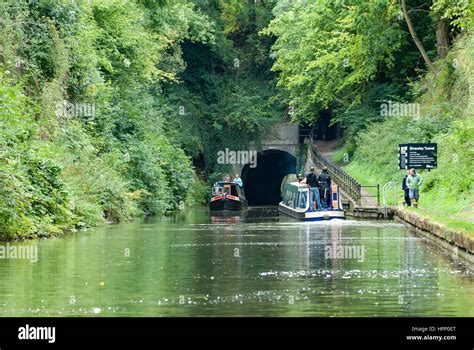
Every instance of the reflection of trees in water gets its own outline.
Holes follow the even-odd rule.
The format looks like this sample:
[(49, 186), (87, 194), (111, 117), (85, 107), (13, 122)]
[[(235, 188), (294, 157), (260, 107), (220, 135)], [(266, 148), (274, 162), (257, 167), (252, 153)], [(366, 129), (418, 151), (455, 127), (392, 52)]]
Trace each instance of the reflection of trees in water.
[(311, 230), (309, 225), (306, 225), (299, 230), (299, 268), (306, 271), (309, 271), (311, 267), (310, 259), (311, 255), (311, 241), (310, 243), (311, 235)]
[(323, 269), (329, 268), (337, 271), (338, 261), (337, 255), (334, 259), (327, 259), (325, 254), (328, 246), (332, 249), (338, 248), (341, 234), (341, 226), (335, 223), (334, 225), (329, 225), (325, 222), (324, 224), (312, 223), (307, 223), (299, 229), (298, 243), (299, 249), (299, 267), (304, 270)]
[[(341, 231), (340, 226), (333, 226), (331, 232), (331, 243), (332, 247), (331, 247), (333, 251), (337, 251), (339, 246), (339, 242)], [(333, 271), (335, 270), (337, 271), (339, 267), (338, 258), (336, 254), (335, 257), (333, 253), (332, 259), (332, 263)], [(326, 254), (326, 249), (325, 252)]]

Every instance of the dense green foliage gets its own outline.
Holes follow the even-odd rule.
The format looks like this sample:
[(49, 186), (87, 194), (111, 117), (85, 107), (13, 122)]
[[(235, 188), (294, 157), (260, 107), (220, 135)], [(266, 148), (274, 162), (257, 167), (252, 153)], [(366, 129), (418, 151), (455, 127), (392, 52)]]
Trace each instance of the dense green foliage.
[[(427, 67), (409, 32), (398, 1), (392, 0), (277, 0), (244, 1), (168, 0), (3, 0), (0, 8), (0, 238), (13, 238), (53, 234), (108, 222), (119, 222), (144, 213), (157, 213), (203, 202), (207, 183), (219, 178), (230, 169), (217, 163), (217, 152), (227, 147), (237, 149), (260, 142), (265, 131), (288, 113), (297, 122), (314, 122), (322, 112), (328, 113), (345, 129), (346, 150), (353, 160), (352, 168), (373, 169), (377, 182), (398, 178), (392, 160), (397, 142), (436, 141), (440, 144), (440, 169), (427, 175), (426, 190), (447, 189), (452, 199), (462, 195), (468, 205), (472, 199), (472, 102), (471, 94), (473, 6), (466, 0), (409, 0), (410, 16), (417, 34), (437, 68), (437, 72), (426, 73)], [(423, 107), (420, 118), (382, 116), (380, 112), (381, 103), (386, 100), (419, 102)], [(438, 37), (435, 27), (443, 21), (448, 21), (449, 38), (456, 46), (447, 56), (436, 61)], [(450, 179), (443, 176), (446, 172), (456, 173)]]
[[(141, 211), (154, 212), (176, 208), (186, 197), (189, 189), (196, 180), (189, 157), (163, 133), (164, 115), (167, 102), (160, 92), (164, 83), (175, 80), (185, 64), (179, 54), (179, 43), (184, 39), (206, 41), (213, 37), (207, 17), (197, 12), (186, 2), (164, 2), (160, 7), (153, 2), (115, 1), (74, 2), (58, 1), (3, 1), (0, 8), (2, 22), (0, 62), (1, 92), (1, 156), (0, 235), (6, 237), (44, 235), (96, 224), (105, 220), (114, 222), (129, 219)], [(60, 113), (63, 100), (95, 106), (92, 114), (76, 113), (71, 115)]]
[[(474, 114), (473, 109), (474, 99), (471, 88), (474, 83), (474, 71), (471, 58), (474, 53), (474, 36), (470, 35), (459, 39), (446, 59), (437, 62), (438, 72), (436, 76), (429, 74), (415, 86), (421, 92), (417, 100), (421, 106), (421, 116), (417, 119), (403, 117), (391, 118), (373, 125), (358, 135), (352, 162), (347, 166), (347, 170), (355, 175), (365, 184), (392, 181), (397, 182), (397, 190), (400, 186), (403, 171), (395, 171), (398, 144), (412, 142), (438, 142), (438, 168), (429, 172), (423, 170), (422, 175), (425, 179), (425, 183), (422, 187), (421, 201), (422, 213), (456, 228), (474, 232)], [(344, 149), (339, 156), (348, 151)]]
[[(0, 178), (0, 237), (7, 238), (47, 235), (110, 221), (115, 222), (129, 219), (140, 213), (156, 213), (203, 201), (204, 185), (195, 172), (195, 165), (205, 179), (216, 171), (214, 151), (225, 144), (234, 145), (237, 138), (245, 142), (256, 137), (269, 121), (275, 119), (275, 111), (284, 108), (271, 100), (275, 88), (267, 56), (271, 41), (256, 34), (269, 22), (272, 6), (218, 2), (122, 0), (65, 1), (59, 0), (7, 0), (0, 3)], [(93, 113), (82, 113), (79, 106), (88, 106)], [(73, 104), (72, 110), (64, 108), (64, 100)], [(242, 138), (228, 137), (238, 131)]]
[[(397, 147), (399, 143), (438, 142), (438, 169), (423, 173), (426, 182), (422, 188), (422, 212), (453, 227), (474, 231), (473, 213), (474, 201), (473, 177), (474, 169), (472, 90), (474, 72), (472, 65), (473, 49), (473, 4), (466, 1), (408, 1), (410, 18), (418, 37), (436, 69), (427, 73), (426, 65), (409, 32), (398, 1), (383, 0), (375, 1), (299, 1), (291, 2), (281, 0), (275, 8), (276, 17), (265, 32), (278, 36), (273, 48), (276, 59), (273, 69), (280, 72), (280, 84), (288, 88), (296, 113), (292, 116), (297, 120), (315, 121), (321, 111), (330, 110), (334, 121), (340, 123), (346, 130), (345, 147), (336, 154), (335, 160), (351, 159), (346, 169), (366, 185), (395, 181), (399, 189), (403, 171), (397, 171)], [(420, 113), (382, 113), (382, 104), (386, 101), (415, 103)], [(441, 44), (440, 21), (447, 21), (446, 37), (451, 43), (450, 52), (438, 58), (437, 45)]]
[[(275, 18), (263, 33), (277, 36), (272, 51), (276, 61), (272, 69), (279, 72), (279, 85), (284, 86), (290, 93), (290, 104), (294, 107), (293, 120), (313, 122), (323, 110), (331, 110), (335, 122), (340, 122), (346, 130), (346, 137), (351, 138), (371, 123), (381, 121), (380, 104), (384, 101), (409, 101), (414, 97), (410, 86), (411, 82), (418, 81), (426, 67), (409, 33), (398, 0), (377, 0), (373, 1), (355, 0), (290, 1), (280, 0), (274, 8)], [(452, 24), (451, 36), (467, 32), (472, 21), (473, 9), (466, 0), (428, 2), (412, 0), (410, 17), (416, 28), (417, 34), (431, 57), (436, 56), (436, 23), (441, 18), (448, 18)]]
[[(258, 34), (270, 22), (273, 1), (196, 1), (197, 6), (215, 22), (215, 33), (214, 40), (206, 45), (200, 42), (185, 41), (182, 46), (183, 55), (187, 68), (180, 76), (182, 84), (175, 84), (168, 89), (175, 106), (175, 112), (169, 114), (168, 124), (171, 129), (187, 131), (173, 134), (173, 139), (178, 140), (184, 149), (198, 161), (198, 169), (203, 176), (212, 180), (219, 179), (229, 170), (225, 165), (217, 164), (217, 151), (227, 148), (234, 149), (242, 149), (251, 141), (259, 141), (263, 133), (273, 123), (281, 120), (286, 107), (285, 98), (280, 98), (276, 84), (276, 75), (270, 71), (272, 63), (269, 54), (273, 39)], [(181, 112), (176, 119), (176, 113), (180, 108)]]
[[(409, 15), (415, 31), (435, 67), (434, 71), (427, 72), (427, 64), (421, 58), (421, 53), (410, 34), (398, 1), (385, 0), (365, 1), (360, 0), (340, 1), (281, 1), (274, 7), (275, 18), (264, 32), (277, 36), (273, 51), (276, 60), (273, 69), (280, 72), (279, 84), (289, 90), (291, 103), (295, 107), (294, 120), (315, 121), (323, 110), (331, 110), (333, 121), (340, 123), (345, 130), (345, 147), (336, 154), (335, 160), (351, 159), (346, 169), (366, 185), (395, 181), (399, 189), (403, 171), (397, 171), (397, 147), (399, 143), (438, 142), (438, 169), (422, 173), (426, 180), (422, 190), (422, 209), (426, 214), (453, 226), (474, 231), (474, 192), (473, 183), (474, 155), (474, 122), (472, 89), (474, 73), (472, 66), (474, 4), (461, 0), (408, 1)], [(382, 113), (382, 104), (387, 101), (416, 103), (421, 113)], [(441, 42), (443, 32), (437, 33), (443, 20), (447, 22), (445, 37), (451, 43), (449, 54), (441, 56), (437, 49)]]

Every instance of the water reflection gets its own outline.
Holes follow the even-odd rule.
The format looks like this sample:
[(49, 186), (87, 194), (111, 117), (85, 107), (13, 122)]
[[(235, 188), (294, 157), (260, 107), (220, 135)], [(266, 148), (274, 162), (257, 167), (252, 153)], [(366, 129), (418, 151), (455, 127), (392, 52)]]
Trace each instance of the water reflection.
[(280, 216), (274, 208), (251, 209), (242, 215), (212, 216), (205, 210), (179, 214), (174, 216), (149, 218), (145, 222), (113, 226), (72, 235), (59, 239), (38, 241), (39, 262), (0, 260), (0, 314), (4, 316), (39, 315), (111, 315), (189, 316), (198, 315), (335, 316), (474, 316), (474, 307), (471, 296), (474, 291), (473, 271), (434, 246), (411, 234), (402, 226), (393, 222), (338, 221), (318, 223), (307, 223)]
[(224, 216), (215, 215), (211, 216), (211, 222), (214, 224), (226, 223), (227, 224), (233, 224), (238, 223), (241, 219), (241, 217), (239, 216)]

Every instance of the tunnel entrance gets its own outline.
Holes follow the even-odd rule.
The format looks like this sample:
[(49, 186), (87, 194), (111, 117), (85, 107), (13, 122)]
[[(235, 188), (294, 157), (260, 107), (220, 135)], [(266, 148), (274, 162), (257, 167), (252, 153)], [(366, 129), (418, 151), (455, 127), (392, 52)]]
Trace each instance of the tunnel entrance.
[(292, 155), (286, 152), (279, 150), (268, 150), (258, 154), (257, 161), (257, 167), (251, 168), (248, 164), (244, 166), (241, 176), (244, 184), (245, 195), (248, 201), (249, 205), (276, 205), (281, 201), (280, 188), (283, 178), (287, 175), (296, 172), (296, 158)]
[[(341, 131), (340, 127), (338, 123), (332, 125), (331, 122), (333, 117), (330, 110), (325, 110), (320, 112), (317, 120), (313, 123), (311, 133), (314, 140), (326, 140), (326, 141), (338, 139), (341, 137)], [(309, 127), (309, 125), (306, 126)]]

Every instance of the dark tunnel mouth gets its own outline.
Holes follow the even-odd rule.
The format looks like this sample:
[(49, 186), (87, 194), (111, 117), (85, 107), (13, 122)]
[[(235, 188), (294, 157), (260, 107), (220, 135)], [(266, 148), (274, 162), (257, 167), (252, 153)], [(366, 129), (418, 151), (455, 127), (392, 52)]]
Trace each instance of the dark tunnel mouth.
[(277, 205), (281, 200), (281, 183), (285, 175), (296, 173), (296, 158), (290, 153), (280, 150), (267, 150), (257, 154), (257, 160), (256, 167), (252, 168), (247, 163), (242, 170), (241, 177), (243, 181), (245, 194), (249, 205)]

